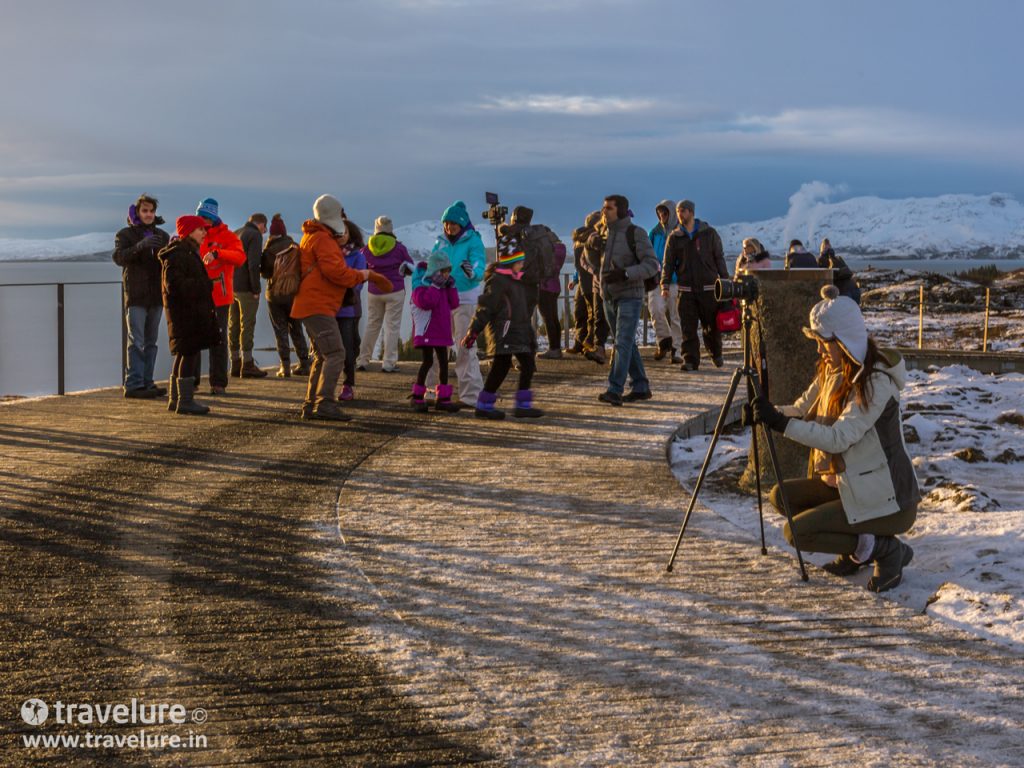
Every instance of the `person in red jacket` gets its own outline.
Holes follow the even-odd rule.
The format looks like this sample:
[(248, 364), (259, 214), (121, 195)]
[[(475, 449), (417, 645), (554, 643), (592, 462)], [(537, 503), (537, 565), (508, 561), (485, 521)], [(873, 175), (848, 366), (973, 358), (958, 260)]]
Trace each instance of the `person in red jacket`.
[(292, 304), (291, 317), (302, 321), (311, 342), (313, 356), (306, 396), (301, 413), (301, 418), (334, 421), (348, 421), (351, 417), (341, 412), (335, 393), (345, 358), (345, 352), (338, 324), (335, 317), (342, 304), (346, 291), (370, 279), (383, 291), (390, 291), (392, 286), (388, 279), (369, 270), (356, 270), (347, 266), (338, 238), (344, 238), (347, 231), (343, 207), (337, 199), (329, 195), (322, 195), (313, 204), (314, 219), (303, 222), (303, 236), (300, 242), (301, 284)]
[(230, 307), (234, 300), (233, 284), (235, 268), (246, 263), (246, 253), (239, 237), (220, 219), (218, 203), (214, 198), (206, 198), (198, 205), (196, 214), (208, 222), (207, 234), (201, 245), (200, 254), (213, 286), (212, 294), (222, 338), (221, 344), (211, 348), (209, 353), (210, 365), (210, 394), (217, 395), (225, 393), (228, 382), (228, 349), (227, 328)]

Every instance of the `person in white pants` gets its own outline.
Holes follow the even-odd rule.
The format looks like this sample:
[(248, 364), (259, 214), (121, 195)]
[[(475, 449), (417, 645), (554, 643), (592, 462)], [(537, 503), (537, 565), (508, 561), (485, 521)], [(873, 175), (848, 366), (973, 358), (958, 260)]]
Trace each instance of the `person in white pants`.
[[(444, 251), (448, 257), (459, 296), (459, 305), (452, 313), (453, 338), (462, 339), (468, 331), (476, 310), (477, 300), (482, 290), (482, 284), (486, 263), (486, 252), (480, 233), (472, 227), (465, 203), (457, 200), (443, 212), (442, 218), (443, 234), (439, 236), (433, 248), (433, 252)], [(455, 368), (459, 392), (459, 400), (467, 407), (475, 407), (478, 396), (483, 387), (483, 380), (476, 351), (457, 344)], [(433, 367), (427, 381), (428, 389), (434, 385), (436, 379)]]
[[(662, 295), (660, 287), (647, 293), (648, 307), (658, 341), (658, 348), (654, 359), (659, 360), (669, 354), (673, 363), (681, 363), (682, 335), (678, 305), (678, 290), (677, 277), (673, 275), (667, 298)], [(678, 224), (674, 202), (670, 200), (662, 200), (655, 209), (659, 223), (648, 232), (659, 263), (663, 263), (664, 251), (668, 236)]]
[(404, 278), (412, 272), (413, 261), (404, 245), (394, 237), (392, 220), (386, 216), (380, 216), (375, 220), (374, 233), (370, 238), (366, 248), (368, 268), (385, 276), (391, 281), (393, 290), (383, 294), (372, 283), (366, 297), (366, 309), (367, 321), (356, 364), (358, 370), (365, 370), (372, 356), (383, 326), (382, 357), (382, 372), (398, 372), (398, 345), (406, 294)]

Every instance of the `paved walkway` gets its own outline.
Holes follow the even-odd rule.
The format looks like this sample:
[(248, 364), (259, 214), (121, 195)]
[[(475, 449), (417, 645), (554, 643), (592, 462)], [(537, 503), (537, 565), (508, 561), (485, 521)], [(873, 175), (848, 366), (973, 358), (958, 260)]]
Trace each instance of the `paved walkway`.
[[(720, 404), (729, 369), (690, 376), (652, 362), (657, 400), (616, 410), (599, 404), (600, 369), (567, 360), (545, 366), (536, 385), (545, 420), (484, 423), (466, 414), (413, 416), (404, 401), (407, 375), (363, 374), (351, 424), (306, 424), (291, 417), (302, 385), (296, 381), (236, 381), (211, 418), (187, 420), (107, 392), (0, 406), (0, 575), (0, 765), (84, 765), (430, 765), (1018, 765), (1024, 715), (1024, 668), (1018, 656), (955, 632), (815, 569), (805, 585), (788, 555), (761, 556), (750, 535), (703, 509), (694, 514), (674, 574), (664, 572), (685, 500), (665, 461), (664, 440), (678, 423)], [(24, 734), (135, 733), (129, 726), (29, 726), (17, 715), (23, 701), (34, 696), (48, 702), (170, 702), (210, 712), (204, 724), (150, 726), (151, 733), (207, 736), (209, 747), (195, 750), (25, 749)]]

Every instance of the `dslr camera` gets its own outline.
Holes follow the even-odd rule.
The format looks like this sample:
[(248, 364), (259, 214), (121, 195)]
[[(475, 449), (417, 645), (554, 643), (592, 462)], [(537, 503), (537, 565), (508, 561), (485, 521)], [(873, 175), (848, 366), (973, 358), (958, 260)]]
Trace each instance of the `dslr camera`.
[(721, 302), (735, 299), (744, 302), (753, 302), (757, 300), (759, 289), (757, 279), (751, 275), (741, 275), (734, 281), (720, 278), (716, 280), (714, 291), (716, 301)]
[(496, 228), (504, 222), (508, 212), (508, 207), (500, 204), (498, 193), (489, 192), (485, 192), (485, 200), (489, 207), (480, 215), (491, 224), (491, 226)]

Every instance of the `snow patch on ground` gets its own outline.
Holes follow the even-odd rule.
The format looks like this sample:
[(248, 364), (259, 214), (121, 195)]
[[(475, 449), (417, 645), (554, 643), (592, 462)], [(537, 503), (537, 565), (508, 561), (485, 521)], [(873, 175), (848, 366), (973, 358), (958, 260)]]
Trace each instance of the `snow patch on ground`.
[[(905, 436), (924, 494), (915, 525), (904, 538), (916, 551), (901, 585), (884, 596), (955, 626), (1002, 644), (1024, 648), (1024, 446), (1024, 376), (1018, 374), (988, 375), (960, 365), (929, 371), (911, 371), (903, 399)], [(710, 480), (701, 491), (700, 502), (754, 537), (759, 537), (756, 501)], [(691, 491), (711, 437), (698, 436), (672, 443), (670, 459), (678, 480)], [(711, 473), (746, 460), (750, 431), (723, 435), (715, 449)], [(783, 519), (764, 501), (766, 540), (771, 548), (792, 551), (781, 535)], [(831, 559), (831, 555), (806, 555), (810, 562), (820, 565)], [(870, 575), (868, 568), (852, 579), (863, 585)]]

